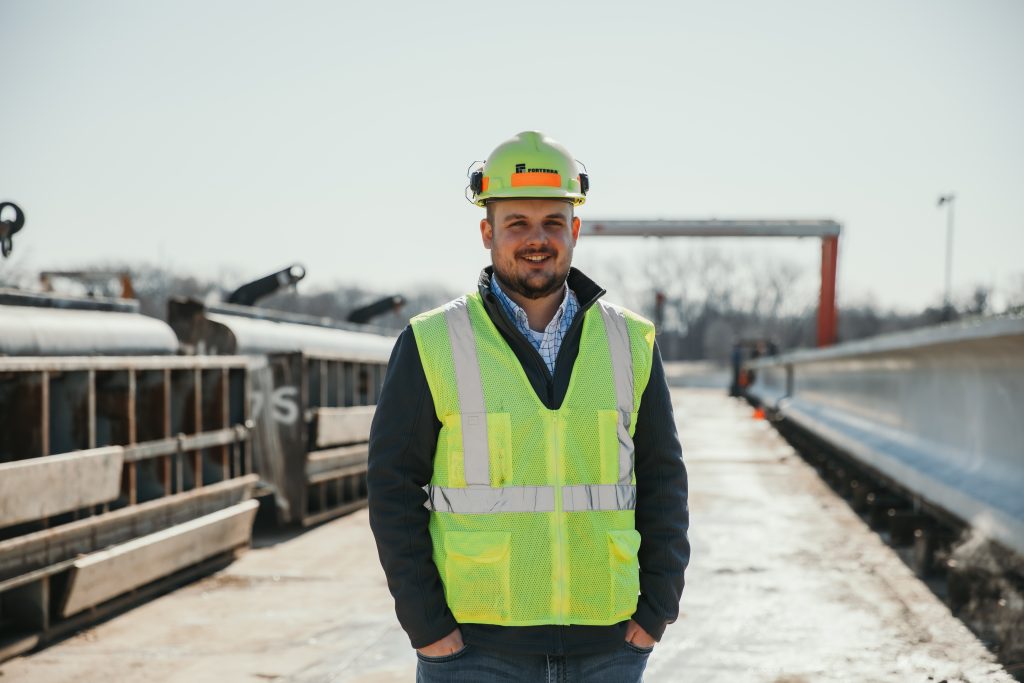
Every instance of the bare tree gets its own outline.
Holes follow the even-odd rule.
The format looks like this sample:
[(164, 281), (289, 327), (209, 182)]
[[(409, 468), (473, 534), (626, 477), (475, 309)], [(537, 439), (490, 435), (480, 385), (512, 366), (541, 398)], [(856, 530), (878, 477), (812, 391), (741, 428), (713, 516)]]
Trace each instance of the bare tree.
[(600, 276), (608, 276), (631, 296), (631, 302), (638, 311), (653, 317), (654, 292), (661, 292), (665, 296), (663, 325), (660, 334), (662, 352), (667, 358), (727, 360), (734, 342), (744, 338), (774, 338), (794, 342), (801, 341), (807, 327), (803, 321), (812, 305), (803, 292), (806, 273), (794, 263), (786, 260), (761, 258), (751, 253), (730, 254), (716, 247), (682, 250), (665, 248), (661, 245), (629, 275), (621, 260), (599, 268)]

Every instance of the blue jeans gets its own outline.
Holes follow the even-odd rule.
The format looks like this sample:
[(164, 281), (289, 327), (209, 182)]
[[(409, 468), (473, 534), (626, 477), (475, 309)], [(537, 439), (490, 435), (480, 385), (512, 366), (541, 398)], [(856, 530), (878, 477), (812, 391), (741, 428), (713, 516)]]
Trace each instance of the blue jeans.
[(429, 657), (418, 653), (416, 683), (487, 683), (507, 681), (521, 683), (642, 683), (642, 675), (652, 648), (641, 648), (623, 640), (622, 646), (613, 652), (589, 655), (553, 656), (499, 652), (468, 644), (456, 653), (438, 657)]

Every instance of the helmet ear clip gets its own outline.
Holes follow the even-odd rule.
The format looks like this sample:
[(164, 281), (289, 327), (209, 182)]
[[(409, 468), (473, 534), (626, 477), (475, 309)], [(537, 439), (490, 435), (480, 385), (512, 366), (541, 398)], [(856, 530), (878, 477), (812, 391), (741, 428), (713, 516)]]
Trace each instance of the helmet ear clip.
[(478, 170), (470, 173), (470, 189), (474, 195), (478, 195), (483, 192), (483, 182), (484, 174), (482, 170)]
[(582, 194), (585, 195), (589, 192), (589, 177), (587, 173), (580, 173), (579, 178), (581, 189)]

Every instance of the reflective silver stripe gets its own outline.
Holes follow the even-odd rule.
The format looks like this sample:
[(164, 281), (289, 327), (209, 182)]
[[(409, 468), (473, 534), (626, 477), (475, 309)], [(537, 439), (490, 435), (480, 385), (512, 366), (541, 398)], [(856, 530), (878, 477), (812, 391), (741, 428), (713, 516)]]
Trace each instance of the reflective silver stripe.
[(563, 487), (563, 510), (568, 511), (623, 510), (630, 510), (635, 509), (636, 501), (636, 487), (631, 485), (599, 484), (601, 485), (576, 485)]
[(629, 431), (634, 401), (634, 377), (630, 339), (626, 321), (623, 313), (610, 305), (599, 301), (607, 335), (614, 378), (617, 408), (621, 417), (618, 427), (619, 455), (619, 484), (627, 485), (631, 482), (633, 465), (634, 447)]
[[(432, 511), (466, 514), (506, 513), (517, 512), (552, 512), (554, 508), (554, 488), (549, 486), (490, 487), (480, 486), (462, 488), (428, 485), (422, 487), (428, 497), (423, 506)], [(596, 484), (563, 486), (563, 510), (568, 511), (633, 510), (636, 504), (636, 487), (632, 485)]]
[(475, 340), (469, 316), (466, 298), (462, 297), (451, 302), (444, 312), (453, 356), (461, 416), (465, 482), (469, 485), (490, 485), (486, 410)]
[(443, 487), (429, 484), (423, 487), (428, 497), (423, 506), (432, 511), (469, 514), (528, 512), (552, 512), (554, 508), (554, 488), (550, 486), (533, 486), (499, 487), (479, 486), (463, 488)]

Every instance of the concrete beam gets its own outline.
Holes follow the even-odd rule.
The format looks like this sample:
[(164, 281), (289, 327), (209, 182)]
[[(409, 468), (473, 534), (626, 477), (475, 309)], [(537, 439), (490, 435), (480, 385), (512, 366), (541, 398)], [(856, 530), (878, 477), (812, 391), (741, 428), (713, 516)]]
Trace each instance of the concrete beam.
[(70, 574), (66, 599), (61, 612), (63, 617), (67, 617), (217, 554), (249, 543), (258, 501), (248, 500), (231, 507), (147, 536), (86, 556), (74, 564)]
[(120, 493), (121, 473), (124, 460), (124, 449), (118, 445), (70, 453), (23, 460), (0, 464), (0, 527), (36, 520), (116, 499)]
[(316, 447), (320, 448), (342, 444), (348, 444), (367, 441), (374, 412), (376, 406), (356, 406), (344, 408), (317, 408), (313, 410), (313, 419)]

